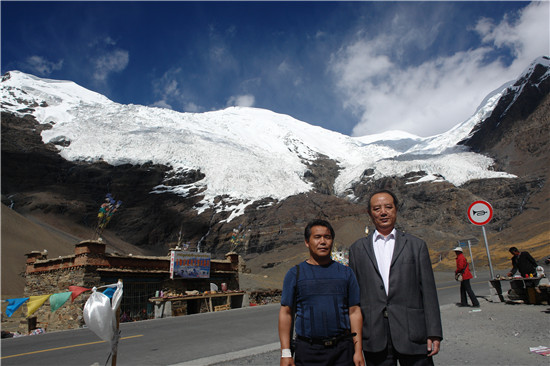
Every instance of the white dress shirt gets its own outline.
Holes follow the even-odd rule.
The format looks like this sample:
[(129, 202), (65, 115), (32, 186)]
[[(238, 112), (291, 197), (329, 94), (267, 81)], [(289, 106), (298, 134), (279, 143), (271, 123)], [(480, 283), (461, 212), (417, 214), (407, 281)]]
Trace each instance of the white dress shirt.
[(396, 231), (394, 228), (391, 233), (386, 237), (385, 237), (377, 231), (374, 232), (373, 239), (373, 247), (377, 262), (380, 273), (382, 277), (385, 289), (386, 294), (390, 293), (389, 292), (389, 279), (390, 267), (393, 255), (395, 244)]

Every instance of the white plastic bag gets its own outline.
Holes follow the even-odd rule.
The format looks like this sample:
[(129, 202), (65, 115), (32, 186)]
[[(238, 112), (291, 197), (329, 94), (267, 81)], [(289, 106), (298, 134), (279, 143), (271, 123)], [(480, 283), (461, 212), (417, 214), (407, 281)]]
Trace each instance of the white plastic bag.
[(91, 295), (85, 304), (83, 316), (86, 324), (90, 330), (91, 330), (104, 341), (111, 341), (114, 332), (113, 325), (113, 315), (111, 305), (110, 298), (99, 292), (97, 292), (95, 287), (93, 287)]
[(123, 289), (121, 280), (116, 284), (117, 288), (114, 294), (112, 300), (107, 296), (100, 292), (94, 287), (91, 294), (84, 307), (83, 315), (85, 323), (95, 334), (103, 340), (110, 342), (113, 353), (116, 353), (116, 349), (118, 342), (119, 335), (117, 330), (116, 313), (121, 301)]

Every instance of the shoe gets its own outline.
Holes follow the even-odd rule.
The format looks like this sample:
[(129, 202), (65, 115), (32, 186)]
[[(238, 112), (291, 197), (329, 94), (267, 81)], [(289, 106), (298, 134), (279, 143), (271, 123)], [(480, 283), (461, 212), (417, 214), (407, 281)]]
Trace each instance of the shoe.
[(477, 305), (472, 305), (472, 307), (476, 308), (480, 308), (480, 304), (475, 304)]
[(465, 304), (467, 305), (460, 303), (456, 303), (456, 306), (459, 307), (467, 307), (470, 305)]

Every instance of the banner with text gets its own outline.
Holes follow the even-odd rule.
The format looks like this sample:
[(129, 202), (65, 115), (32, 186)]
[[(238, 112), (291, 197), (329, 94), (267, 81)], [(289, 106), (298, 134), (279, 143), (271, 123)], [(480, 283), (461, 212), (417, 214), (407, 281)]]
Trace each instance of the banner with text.
[(211, 258), (210, 253), (175, 251), (171, 251), (170, 274), (172, 279), (176, 277), (187, 278), (210, 278), (210, 262)]

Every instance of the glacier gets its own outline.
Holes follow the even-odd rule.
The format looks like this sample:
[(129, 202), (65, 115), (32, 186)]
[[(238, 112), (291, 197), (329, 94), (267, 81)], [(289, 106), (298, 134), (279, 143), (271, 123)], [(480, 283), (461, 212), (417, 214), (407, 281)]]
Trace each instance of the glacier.
[[(469, 151), (456, 144), (468, 136), (474, 126), (489, 115), (509, 85), (505, 85), (489, 95), (472, 117), (442, 134), (423, 138), (401, 131), (387, 131), (374, 135), (351, 137), (300, 121), (290, 116), (259, 108), (237, 107), (201, 113), (184, 113), (166, 109), (129, 104), (119, 104), (102, 95), (84, 88), (73, 82), (45, 79), (17, 71), (10, 71), (4, 75), (1, 84), (2, 111), (19, 115), (32, 114), (40, 124), (51, 124), (51, 129), (44, 130), (41, 135), (44, 143), (65, 141), (70, 143), (57, 146), (62, 157), (70, 161), (96, 162), (103, 161), (113, 165), (153, 163), (167, 165), (176, 173), (197, 169), (206, 176), (196, 183), (177, 186), (159, 185), (151, 193), (161, 194), (167, 192), (185, 196), (198, 188), (203, 199), (197, 209), (200, 213), (208, 207), (232, 211), (230, 219), (241, 214), (249, 203), (268, 197), (279, 200), (312, 190), (312, 185), (304, 179), (308, 164), (322, 155), (336, 161), (340, 169), (334, 188), (335, 194), (354, 200), (350, 188), (361, 178), (366, 169), (373, 169), (373, 179), (389, 176), (402, 176), (413, 171), (423, 171), (427, 174), (416, 183), (446, 181), (458, 187), (471, 179), (514, 178), (512, 174), (492, 170), (493, 161), (489, 157)], [(216, 206), (215, 198), (226, 194), (230, 199)]]

